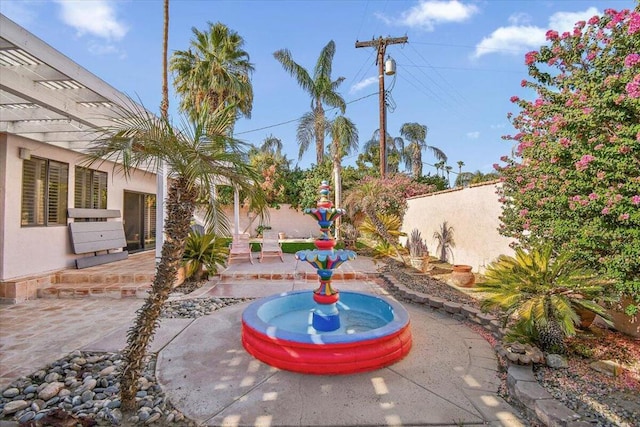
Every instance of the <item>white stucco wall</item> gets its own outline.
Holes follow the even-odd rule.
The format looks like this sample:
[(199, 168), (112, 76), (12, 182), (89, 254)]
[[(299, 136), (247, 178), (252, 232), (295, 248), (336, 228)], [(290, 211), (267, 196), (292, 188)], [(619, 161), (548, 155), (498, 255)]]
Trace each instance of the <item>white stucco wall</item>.
[[(68, 208), (74, 207), (74, 192), (75, 166), (82, 166), (83, 158), (79, 153), (13, 135), (0, 134), (0, 165), (2, 169), (0, 176), (2, 187), (0, 195), (0, 245), (0, 280), (8, 280), (41, 274), (73, 266), (75, 260), (78, 256), (72, 253), (67, 226), (30, 227), (22, 227), (20, 219), (21, 215), (22, 160), (18, 157), (19, 148), (29, 148), (32, 156), (69, 163)], [(127, 182), (121, 174), (114, 174), (112, 162), (105, 162), (101, 164), (95, 164), (90, 168), (108, 172), (108, 185), (107, 208), (123, 211), (124, 190), (153, 194), (157, 193), (155, 174), (135, 172)]]
[(453, 228), (454, 243), (452, 263), (472, 265), (474, 272), (482, 272), (487, 265), (501, 254), (513, 255), (513, 250), (508, 246), (512, 240), (500, 235), (498, 231), (501, 208), (496, 191), (500, 183), (492, 183), (468, 188), (461, 188), (408, 199), (408, 209), (405, 215), (402, 230), (409, 234), (413, 228), (417, 228), (426, 242), (431, 255), (436, 255), (437, 241), (433, 236), (444, 220)]
[[(308, 238), (319, 234), (319, 227), (317, 222), (313, 217), (304, 214), (302, 210), (297, 210), (292, 208), (287, 204), (281, 204), (280, 209), (272, 208), (268, 209), (269, 215), (264, 221), (264, 225), (270, 225), (273, 231), (280, 232), (285, 232), (288, 238)], [(247, 208), (241, 207), (240, 216), (240, 233), (248, 233), (252, 236), (256, 236), (256, 228), (260, 225), (259, 218), (256, 218), (252, 221), (254, 214), (249, 214)], [(224, 209), (226, 215), (232, 228), (233, 228), (233, 206), (229, 206)]]

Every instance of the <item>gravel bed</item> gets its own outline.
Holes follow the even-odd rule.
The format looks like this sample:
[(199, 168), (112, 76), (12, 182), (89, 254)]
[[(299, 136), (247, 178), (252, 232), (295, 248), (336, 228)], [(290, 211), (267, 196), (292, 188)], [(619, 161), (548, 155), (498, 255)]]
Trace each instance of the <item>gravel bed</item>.
[[(640, 427), (640, 341), (635, 342), (618, 334), (602, 331), (601, 334), (608, 333), (607, 337), (601, 337), (599, 341), (619, 350), (623, 345), (627, 347), (626, 351), (631, 362), (627, 364), (627, 370), (619, 377), (613, 378), (592, 369), (588, 365), (595, 360), (612, 358), (610, 354), (602, 354), (594, 359), (584, 359), (576, 355), (567, 356), (569, 368), (565, 369), (556, 369), (536, 365), (535, 374), (538, 381), (553, 397), (580, 415), (595, 427)], [(391, 259), (380, 273), (390, 274), (401, 281), (408, 288), (448, 300), (479, 307), (479, 302), (468, 295), (441, 281), (428, 276), (415, 274), (415, 270)], [(539, 426), (537, 420), (527, 419), (532, 425)], [(493, 346), (496, 342), (489, 337), (485, 337)], [(507, 388), (504, 384), (501, 390), (507, 394)]]
[[(121, 352), (109, 353), (99, 353), (75, 351), (28, 376), (20, 377), (0, 393), (0, 421), (11, 420), (33, 427), (39, 426), (166, 425), (181, 427), (194, 427), (196, 423), (188, 419), (167, 400), (155, 377), (156, 354), (148, 355), (136, 398), (138, 409), (135, 415), (125, 421), (120, 408), (121, 404), (119, 395), (120, 385), (119, 379), (124, 361)], [(161, 314), (161, 318), (197, 318), (231, 305), (251, 300), (247, 298), (199, 298), (169, 301)]]

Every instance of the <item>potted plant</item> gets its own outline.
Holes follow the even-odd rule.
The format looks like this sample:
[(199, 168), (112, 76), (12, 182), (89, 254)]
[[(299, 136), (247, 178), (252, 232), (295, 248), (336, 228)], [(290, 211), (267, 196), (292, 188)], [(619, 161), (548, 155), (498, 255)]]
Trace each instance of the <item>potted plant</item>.
[(565, 337), (576, 335), (576, 328), (580, 323), (579, 309), (584, 309), (597, 314), (610, 323), (605, 308), (598, 303), (604, 300), (604, 290), (611, 282), (596, 272), (587, 268), (583, 263), (574, 261), (567, 252), (554, 255), (550, 244), (540, 247), (534, 248), (527, 252), (521, 248), (516, 248), (515, 257), (502, 255), (494, 262), (489, 265), (484, 275), (486, 281), (475, 287), (476, 291), (484, 293), (483, 310), (498, 308), (504, 312), (504, 325), (511, 321), (512, 332), (508, 337), (519, 339), (525, 338), (539, 346), (543, 351), (556, 352), (565, 352)]
[(415, 228), (411, 231), (407, 243), (407, 247), (409, 251), (411, 266), (423, 272), (426, 263), (428, 263), (428, 257), (429, 255), (427, 246), (422, 238), (420, 231)]

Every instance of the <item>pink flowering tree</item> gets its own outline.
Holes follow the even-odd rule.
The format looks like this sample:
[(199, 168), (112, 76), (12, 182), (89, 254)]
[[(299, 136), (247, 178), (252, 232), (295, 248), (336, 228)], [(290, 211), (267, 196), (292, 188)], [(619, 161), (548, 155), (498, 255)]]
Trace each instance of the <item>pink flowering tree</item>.
[(501, 234), (517, 238), (522, 246), (530, 247), (542, 242), (552, 242), (558, 252), (566, 250), (615, 280), (619, 293), (635, 297), (635, 304), (626, 307), (628, 313), (637, 312), (640, 301), (640, 6), (633, 11), (606, 10), (603, 16), (594, 16), (587, 22), (576, 22), (573, 31), (560, 34), (552, 30), (547, 32), (548, 44), (526, 55), (525, 60), (531, 79), (522, 81), (522, 86), (531, 89), (535, 95), (533, 100), (510, 98), (521, 110), (516, 117), (509, 115), (518, 133), (504, 138), (515, 141), (517, 145), (512, 155), (502, 157), (503, 165), (494, 165), (503, 177), (502, 197), (503, 207)]

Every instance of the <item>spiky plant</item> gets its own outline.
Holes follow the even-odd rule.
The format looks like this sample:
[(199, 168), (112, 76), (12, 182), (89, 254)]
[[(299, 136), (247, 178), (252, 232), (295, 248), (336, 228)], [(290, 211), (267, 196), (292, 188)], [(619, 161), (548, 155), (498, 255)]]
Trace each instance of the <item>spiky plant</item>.
[(202, 233), (192, 229), (187, 238), (185, 244), (185, 250), (182, 258), (186, 277), (194, 280), (199, 281), (206, 277), (205, 275), (217, 273), (219, 265), (224, 265), (228, 255), (227, 241), (219, 238), (213, 233)]
[(407, 243), (407, 247), (409, 251), (411, 257), (423, 257), (428, 255), (428, 250), (426, 244), (422, 238), (421, 233), (418, 229), (414, 228), (411, 232), (408, 239)]
[(605, 287), (611, 283), (604, 277), (585, 267), (583, 263), (571, 259), (570, 253), (554, 254), (550, 244), (527, 251), (517, 248), (514, 257), (502, 255), (494, 262), (490, 264), (485, 273), (485, 281), (475, 287), (475, 291), (485, 293), (481, 306), (483, 310), (500, 309), (504, 312), (504, 326), (511, 320), (514, 322), (513, 330), (525, 335), (544, 349), (564, 349), (564, 338), (575, 335), (575, 327), (579, 322), (579, 316), (575, 310), (580, 307), (609, 319), (604, 307), (595, 302), (603, 298)]

